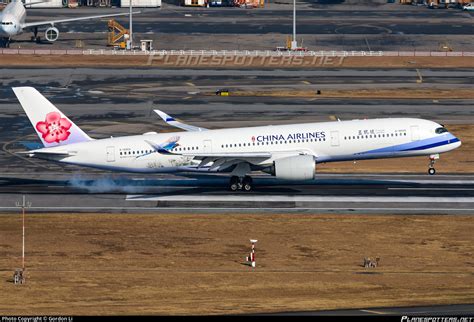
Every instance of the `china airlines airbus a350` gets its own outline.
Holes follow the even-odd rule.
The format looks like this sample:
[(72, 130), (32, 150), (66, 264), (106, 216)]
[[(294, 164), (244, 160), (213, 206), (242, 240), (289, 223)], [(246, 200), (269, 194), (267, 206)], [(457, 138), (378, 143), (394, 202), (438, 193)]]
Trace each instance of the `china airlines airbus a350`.
[(160, 134), (153, 132), (140, 135), (93, 140), (33, 87), (18, 87), (13, 90), (42, 142), (45, 148), (22, 152), (32, 157), (80, 166), (97, 168), (106, 170), (145, 173), (184, 172), (224, 172), (230, 175), (229, 188), (233, 191), (242, 189), (249, 192), (252, 188), (251, 171), (261, 171), (282, 179), (297, 180), (314, 180), (317, 163), (371, 159), (418, 156), (428, 156), (430, 161), (429, 174), (435, 174), (434, 163), (440, 154), (461, 147), (461, 141), (440, 124), (427, 120), (411, 118), (393, 118), (282, 125), (210, 130), (185, 124), (158, 110), (154, 110), (165, 122), (184, 131)]

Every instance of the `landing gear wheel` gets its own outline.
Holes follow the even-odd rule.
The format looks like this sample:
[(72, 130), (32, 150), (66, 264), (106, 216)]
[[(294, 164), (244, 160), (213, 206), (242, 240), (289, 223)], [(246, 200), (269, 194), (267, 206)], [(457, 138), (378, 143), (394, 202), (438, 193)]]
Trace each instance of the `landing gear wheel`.
[(430, 155), (429, 160), (430, 160), (428, 172), (429, 175), (433, 175), (437, 172), (436, 171), (434, 167), (436, 160), (439, 159), (439, 154), (432, 154), (434, 155)]
[(0, 38), (0, 48), (9, 48), (10, 46), (10, 39), (8, 38)]
[(247, 191), (251, 191), (253, 187), (252, 182), (252, 178), (249, 176), (245, 176), (243, 180), (243, 190)]
[(232, 178), (231, 176), (229, 188), (231, 191), (235, 191), (239, 190), (240, 181), (238, 177), (237, 176), (233, 176)]
[(38, 35), (38, 27), (35, 27), (33, 31), (33, 38), (32, 36), (31, 40), (37, 43), (40, 43), (41, 41), (39, 36)]

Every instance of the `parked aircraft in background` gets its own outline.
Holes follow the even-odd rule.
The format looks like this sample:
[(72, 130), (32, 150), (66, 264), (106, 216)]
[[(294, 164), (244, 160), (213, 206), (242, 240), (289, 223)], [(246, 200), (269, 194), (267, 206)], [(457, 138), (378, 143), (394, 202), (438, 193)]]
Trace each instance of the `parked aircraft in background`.
[[(27, 13), (23, 3), (19, 0), (13, 0), (13, 2), (9, 3), (0, 14), (0, 44), (7, 48), (12, 37), (19, 35), (26, 31), (32, 31), (34, 35), (31, 40), (39, 42), (40, 38), (38, 35), (38, 27), (48, 26), (45, 32), (45, 37), (48, 41), (53, 42), (59, 38), (59, 30), (54, 26), (60, 23), (84, 20), (106, 18), (104, 17), (125, 16), (129, 13), (123, 13), (103, 15), (80, 17), (56, 20), (43, 21), (39, 22), (25, 22)], [(28, 5), (33, 5), (36, 3), (47, 2), (47, 1), (30, 2)]]
[(45, 147), (22, 153), (32, 157), (81, 166), (108, 170), (147, 173), (180, 172), (224, 172), (230, 175), (229, 188), (234, 191), (242, 189), (248, 191), (252, 189), (252, 179), (249, 174), (253, 171), (262, 171), (281, 179), (300, 180), (310, 180), (315, 178), (317, 163), (327, 162), (418, 156), (430, 156), (429, 174), (435, 174), (434, 163), (441, 153), (448, 152), (461, 146), (461, 141), (440, 124), (427, 120), (411, 118), (394, 118), (359, 120), (222, 129), (212, 130), (185, 124), (158, 110), (154, 110), (166, 123), (185, 131), (170, 133), (159, 133), (153, 132), (139, 135), (93, 140), (33, 87), (18, 87), (13, 90)]

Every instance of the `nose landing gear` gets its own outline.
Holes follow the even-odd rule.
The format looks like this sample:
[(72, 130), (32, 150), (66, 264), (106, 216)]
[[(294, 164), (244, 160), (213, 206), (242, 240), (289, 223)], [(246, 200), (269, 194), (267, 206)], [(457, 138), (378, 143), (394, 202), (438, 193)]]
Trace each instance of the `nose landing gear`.
[(9, 48), (10, 46), (10, 38), (0, 38), (0, 48)]
[(430, 162), (428, 172), (429, 175), (434, 175), (436, 172), (434, 165), (437, 159), (439, 159), (439, 154), (433, 154), (435, 155), (430, 155), (429, 160), (430, 158)]
[(35, 34), (31, 37), (31, 41), (34, 42), (39, 43), (37, 44), (41, 43), (41, 38), (42, 37), (38, 36), (38, 29), (36, 26), (33, 30), (33, 34)]
[(229, 188), (232, 191), (242, 190), (247, 191), (247, 192), (252, 190), (253, 186), (252, 182), (253, 182), (251, 177), (249, 176), (240, 177), (236, 176), (231, 176)]

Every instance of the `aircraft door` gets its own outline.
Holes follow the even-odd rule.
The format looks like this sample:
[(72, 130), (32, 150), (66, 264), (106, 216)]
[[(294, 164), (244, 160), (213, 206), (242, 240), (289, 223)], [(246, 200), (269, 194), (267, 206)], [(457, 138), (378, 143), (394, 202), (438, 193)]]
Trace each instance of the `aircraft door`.
[(410, 127), (411, 133), (411, 139), (412, 141), (416, 141), (419, 140), (419, 126), (415, 125)]
[(204, 140), (203, 143), (203, 153), (212, 153), (212, 141), (210, 140)]
[(106, 161), (109, 162), (114, 162), (115, 160), (115, 148), (114, 146), (110, 146), (106, 148)]
[(331, 146), (335, 147), (339, 146), (339, 132), (337, 131), (332, 131), (330, 132), (331, 138)]

